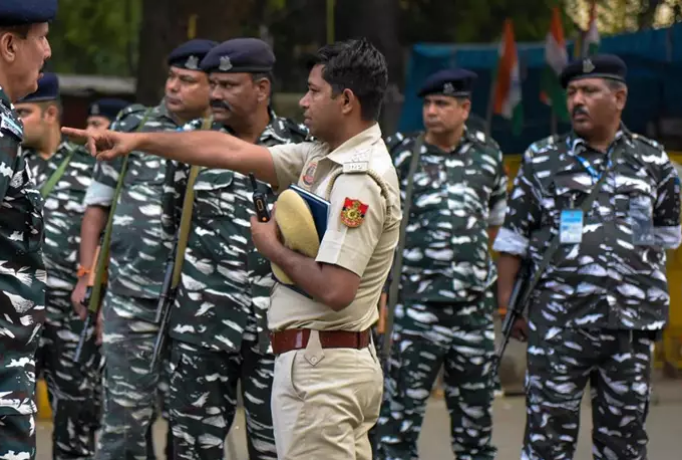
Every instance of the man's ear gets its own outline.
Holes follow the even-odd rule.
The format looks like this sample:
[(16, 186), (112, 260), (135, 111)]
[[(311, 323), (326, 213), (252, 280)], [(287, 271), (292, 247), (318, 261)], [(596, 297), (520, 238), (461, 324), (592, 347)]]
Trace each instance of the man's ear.
[(17, 42), (17, 38), (14, 33), (7, 31), (0, 31), (0, 58), (5, 62), (10, 63), (16, 61)]
[(269, 99), (271, 96), (271, 83), (269, 79), (265, 78), (262, 78), (255, 83), (258, 90), (257, 98), (259, 102)]
[(628, 92), (627, 86), (623, 85), (615, 92), (616, 104), (616, 105), (619, 111), (623, 111), (627, 102)]
[(350, 113), (358, 104), (359, 106), (359, 101), (351, 89), (344, 89), (342, 93), (339, 95), (342, 105), (342, 112), (344, 115)]
[(59, 121), (60, 113), (59, 108), (54, 104), (49, 104), (44, 110), (43, 114), (43, 118), (50, 123), (54, 123)]

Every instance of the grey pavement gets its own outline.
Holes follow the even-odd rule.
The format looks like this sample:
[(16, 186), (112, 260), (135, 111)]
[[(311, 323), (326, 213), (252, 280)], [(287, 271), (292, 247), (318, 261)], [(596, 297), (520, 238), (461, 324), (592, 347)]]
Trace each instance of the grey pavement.
[[(655, 388), (655, 395), (648, 423), (648, 430), (650, 438), (649, 460), (682, 460), (682, 380), (657, 381)], [(494, 408), (494, 441), (499, 450), (498, 460), (518, 459), (525, 421), (525, 411), (523, 398), (519, 397), (497, 398)], [(447, 411), (443, 400), (432, 398), (429, 404), (420, 440), (420, 452), (422, 460), (454, 460), (449, 443), (449, 421)], [(590, 432), (591, 428), (589, 401), (585, 400), (583, 407), (579, 444), (575, 460), (591, 460)], [(236, 454), (235, 458), (231, 458), (226, 454), (225, 459), (234, 460), (248, 460), (246, 449), (243, 412), (240, 411), (230, 437)], [(51, 456), (50, 442), (51, 426), (50, 422), (41, 422), (38, 426), (38, 460), (49, 460)], [(155, 427), (155, 439), (159, 442), (156, 447), (158, 459), (164, 459), (163, 452), (166, 425), (160, 420)]]

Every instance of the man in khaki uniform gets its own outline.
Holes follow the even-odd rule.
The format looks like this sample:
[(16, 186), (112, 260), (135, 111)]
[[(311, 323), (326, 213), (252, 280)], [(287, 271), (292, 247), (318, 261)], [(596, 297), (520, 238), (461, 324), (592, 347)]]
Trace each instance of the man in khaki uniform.
[(363, 39), (328, 45), (321, 49), (312, 65), (308, 82), (309, 91), (301, 101), (306, 124), (317, 141), (263, 148), (220, 132), (150, 133), (128, 134), (110, 132), (89, 135), (82, 130), (64, 129), (65, 134), (87, 140), (91, 151), (100, 159), (109, 160), (133, 150), (143, 150), (183, 162), (246, 173), (253, 172), (279, 192), (294, 183), (331, 201), (329, 221), (316, 258), (306, 257), (287, 248), (279, 240), (276, 224), (277, 214), (268, 224), (252, 219), (252, 235), (258, 251), (280, 268), (297, 285), (295, 290), (279, 283), (274, 287), (268, 317), (276, 359), (272, 403), (277, 452), (280, 459), (324, 458), (335, 459), (370, 459), (371, 453), (367, 432), (377, 421), (382, 393), (382, 373), (368, 329), (378, 318), (376, 305), (391, 265), (398, 238), (401, 212), (397, 178), (377, 123), (387, 79), (385, 59), (377, 49)]

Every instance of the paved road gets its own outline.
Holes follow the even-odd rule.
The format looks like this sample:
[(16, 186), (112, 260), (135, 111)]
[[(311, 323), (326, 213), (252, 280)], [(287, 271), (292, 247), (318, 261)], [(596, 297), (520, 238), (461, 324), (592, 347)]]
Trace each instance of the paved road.
[[(680, 460), (682, 456), (682, 381), (659, 382), (656, 394), (657, 401), (652, 406), (648, 424), (650, 439), (649, 460)], [(497, 398), (495, 405), (495, 425), (494, 440), (499, 450), (498, 460), (518, 459), (520, 442), (522, 438), (525, 420), (525, 412), (523, 398)], [(422, 460), (451, 460), (455, 457), (451, 453), (449, 443), (449, 421), (444, 402), (438, 399), (432, 399), (429, 405), (420, 443), (420, 451)], [(584, 402), (579, 445), (575, 460), (591, 460), (591, 446), (589, 440), (591, 428), (589, 403)], [(51, 460), (50, 441), (51, 423), (41, 422), (38, 427), (38, 460)], [(237, 455), (232, 459), (226, 455), (226, 460), (249, 460), (245, 448), (243, 415), (240, 414), (233, 431), (234, 445)], [(156, 425), (155, 438), (163, 442), (166, 426), (161, 422)], [(162, 453), (163, 445), (157, 445), (158, 459), (163, 459)]]

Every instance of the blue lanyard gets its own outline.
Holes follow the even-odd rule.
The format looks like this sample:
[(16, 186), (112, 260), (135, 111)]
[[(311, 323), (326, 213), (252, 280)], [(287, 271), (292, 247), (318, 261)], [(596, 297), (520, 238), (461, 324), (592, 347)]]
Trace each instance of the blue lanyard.
[[(593, 180), (593, 184), (597, 183), (602, 177), (602, 173), (598, 172), (585, 158), (579, 155), (575, 155), (575, 157), (582, 165), (586, 169), (587, 173), (591, 176)], [(608, 161), (607, 166), (605, 170), (608, 171), (612, 168), (611, 154), (612, 148), (607, 153)]]

